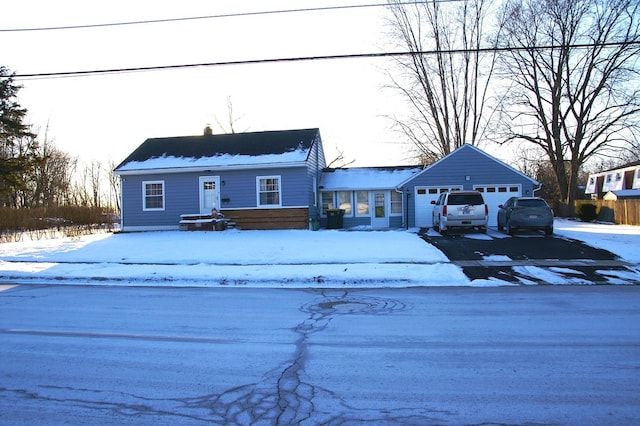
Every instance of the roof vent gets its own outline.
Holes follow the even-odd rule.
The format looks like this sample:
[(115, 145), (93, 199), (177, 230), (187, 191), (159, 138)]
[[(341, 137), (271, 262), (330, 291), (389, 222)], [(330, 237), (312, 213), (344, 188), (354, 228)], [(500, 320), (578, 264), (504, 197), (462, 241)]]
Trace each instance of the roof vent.
[(210, 136), (214, 133), (212, 133), (212, 129), (210, 125), (208, 123), (205, 127), (203, 132), (204, 136)]

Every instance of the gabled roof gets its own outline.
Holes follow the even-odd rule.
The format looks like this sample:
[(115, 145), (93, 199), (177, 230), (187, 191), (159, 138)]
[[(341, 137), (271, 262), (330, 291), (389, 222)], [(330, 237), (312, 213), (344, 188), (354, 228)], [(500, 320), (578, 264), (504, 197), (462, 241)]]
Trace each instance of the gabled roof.
[(319, 141), (319, 128), (310, 129), (240, 133), (211, 135), (158, 138), (147, 139), (114, 170), (118, 173), (125, 172), (194, 168), (234, 167), (300, 163), (306, 161), (314, 142)]
[(347, 191), (356, 190), (387, 189), (397, 188), (400, 183), (408, 179), (422, 170), (422, 166), (397, 166), (395, 167), (372, 167), (350, 168), (330, 168), (323, 170), (320, 182), (321, 189), (325, 191), (338, 191), (343, 190)]
[[(468, 144), (465, 144), (455, 150), (422, 170), (419, 174), (429, 173), (429, 171), (457, 154), (466, 150), (471, 150), (475, 152), (484, 156), (502, 167), (509, 169), (513, 172), (532, 182), (534, 184), (540, 184), (539, 182), (523, 173), (519, 171), (513, 167), (503, 162), (492, 156), (480, 149), (472, 145)], [(415, 175), (402, 182), (400, 186), (404, 186), (406, 184), (411, 180), (419, 175)]]

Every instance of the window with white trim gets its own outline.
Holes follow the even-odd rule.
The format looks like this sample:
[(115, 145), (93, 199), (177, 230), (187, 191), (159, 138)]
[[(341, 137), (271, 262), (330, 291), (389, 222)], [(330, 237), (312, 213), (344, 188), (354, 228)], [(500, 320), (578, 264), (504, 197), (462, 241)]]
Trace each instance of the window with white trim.
[(389, 193), (391, 194), (390, 199), (390, 212), (393, 216), (394, 215), (402, 214), (402, 193), (393, 190)]
[(348, 216), (352, 215), (352, 200), (350, 191), (338, 191), (337, 194), (338, 203), (339, 208), (345, 211), (344, 215)]
[(143, 211), (162, 211), (165, 207), (165, 203), (164, 196), (165, 198), (164, 181), (142, 181)]
[(259, 176), (256, 178), (257, 184), (257, 203), (258, 207), (264, 207), (281, 206), (281, 176)]
[(369, 203), (369, 191), (356, 191), (356, 204), (357, 208), (356, 212), (358, 216), (370, 216)]
[(322, 216), (326, 216), (328, 208), (329, 209), (333, 209), (334, 205), (333, 192), (321, 192), (321, 198)]

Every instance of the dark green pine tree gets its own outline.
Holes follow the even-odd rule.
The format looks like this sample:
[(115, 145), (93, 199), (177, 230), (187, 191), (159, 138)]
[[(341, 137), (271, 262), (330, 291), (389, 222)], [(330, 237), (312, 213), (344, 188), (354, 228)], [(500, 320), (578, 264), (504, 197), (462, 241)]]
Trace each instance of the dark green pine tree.
[(20, 206), (20, 193), (26, 189), (29, 177), (38, 161), (36, 135), (31, 132), (31, 127), (25, 121), (27, 110), (21, 107), (17, 100), (17, 93), (22, 87), (14, 83), (14, 75), (5, 66), (0, 66), (0, 205), (16, 207)]

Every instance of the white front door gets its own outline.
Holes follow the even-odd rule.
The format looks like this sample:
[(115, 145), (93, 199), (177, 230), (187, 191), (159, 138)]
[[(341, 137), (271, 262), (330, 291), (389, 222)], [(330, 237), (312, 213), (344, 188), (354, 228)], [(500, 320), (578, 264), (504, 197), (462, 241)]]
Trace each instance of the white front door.
[(216, 208), (220, 212), (220, 191), (219, 193), (220, 180), (219, 176), (201, 176), (199, 179), (200, 214), (210, 214), (213, 208)]
[(388, 202), (388, 191), (372, 191), (372, 201), (373, 209), (372, 213), (371, 224), (372, 228), (385, 228), (389, 227)]

